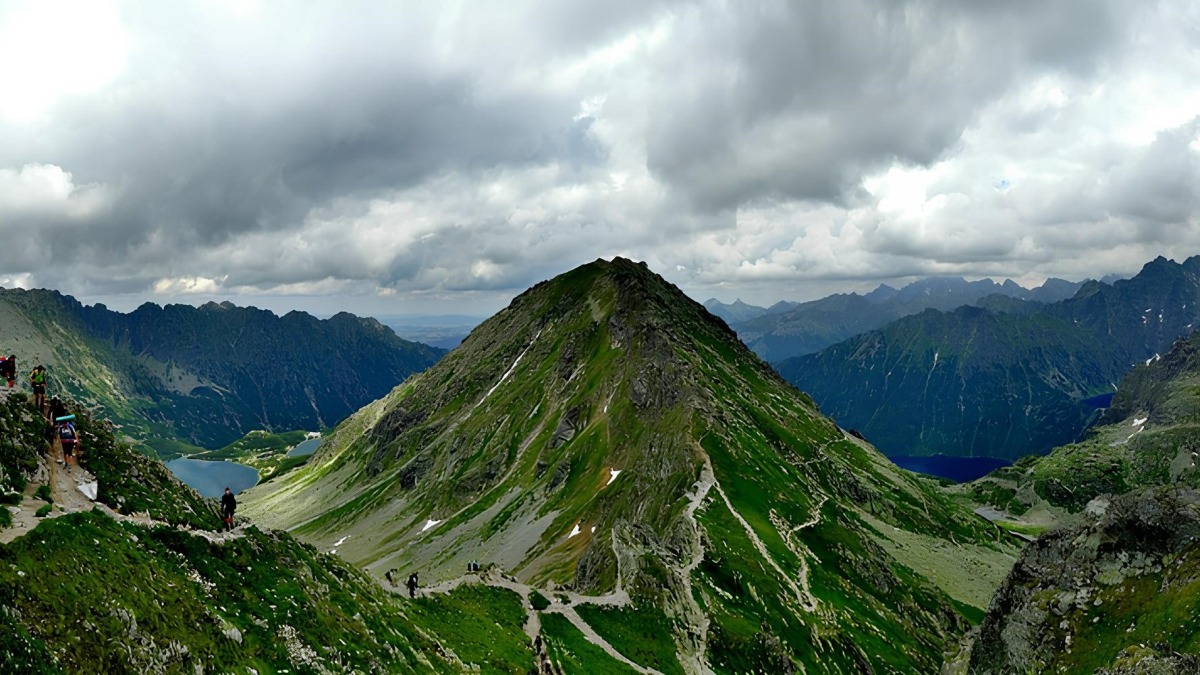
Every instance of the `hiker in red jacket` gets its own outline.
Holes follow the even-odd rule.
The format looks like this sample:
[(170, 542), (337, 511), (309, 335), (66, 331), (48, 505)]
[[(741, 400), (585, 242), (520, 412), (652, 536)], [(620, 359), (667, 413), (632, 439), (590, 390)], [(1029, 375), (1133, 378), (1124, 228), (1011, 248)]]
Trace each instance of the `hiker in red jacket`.
[(8, 388), (14, 388), (16, 381), (16, 354), (6, 357), (0, 356), (0, 378), (6, 379)]

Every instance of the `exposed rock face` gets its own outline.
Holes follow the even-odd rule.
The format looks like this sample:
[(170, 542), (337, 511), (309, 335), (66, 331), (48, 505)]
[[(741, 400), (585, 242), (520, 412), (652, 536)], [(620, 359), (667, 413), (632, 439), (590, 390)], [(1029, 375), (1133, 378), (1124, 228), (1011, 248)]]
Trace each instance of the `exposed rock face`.
[(1149, 673), (1158, 672), (1197, 672), (1194, 654), (1200, 643), (1200, 492), (1168, 488), (1097, 500), (1085, 510), (1084, 524), (1048, 533), (1027, 548), (994, 598), (972, 650), (970, 665), (972, 673), (1069, 672)]

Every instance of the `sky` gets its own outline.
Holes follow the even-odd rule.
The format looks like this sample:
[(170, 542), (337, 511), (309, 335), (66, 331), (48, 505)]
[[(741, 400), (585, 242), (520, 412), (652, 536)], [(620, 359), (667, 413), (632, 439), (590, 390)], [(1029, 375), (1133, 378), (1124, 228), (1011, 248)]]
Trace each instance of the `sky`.
[(491, 314), (528, 286), (587, 262), (617, 255), (642, 261), (693, 296), (766, 305), (942, 275), (1013, 280), (1026, 285), (1133, 273), (1159, 254), (1180, 261), (1200, 252), (1200, 4), (1146, 0), (925, 0), (478, 2), (33, 1), (0, 0), (0, 287), (48, 287), (124, 311), (145, 302), (197, 304), (211, 299), (319, 314)]

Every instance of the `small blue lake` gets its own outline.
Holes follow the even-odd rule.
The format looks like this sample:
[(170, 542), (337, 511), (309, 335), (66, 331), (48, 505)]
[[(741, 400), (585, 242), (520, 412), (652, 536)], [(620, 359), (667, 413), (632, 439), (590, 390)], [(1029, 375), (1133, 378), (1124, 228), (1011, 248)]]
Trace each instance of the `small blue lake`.
[(987, 457), (958, 457), (942, 455), (920, 457), (904, 456), (889, 457), (890, 460), (902, 468), (911, 471), (950, 479), (956, 482), (965, 482), (981, 477), (994, 470), (1012, 464), (1005, 460)]
[(313, 438), (302, 442), (287, 452), (286, 457), (296, 457), (310, 455), (316, 451), (320, 446), (322, 442), (322, 438)]
[(254, 468), (233, 462), (200, 460), (180, 458), (166, 463), (167, 468), (183, 482), (194, 489), (203, 497), (217, 497), (223, 494), (224, 488), (228, 487), (236, 494), (256, 484), (259, 478), (258, 472)]

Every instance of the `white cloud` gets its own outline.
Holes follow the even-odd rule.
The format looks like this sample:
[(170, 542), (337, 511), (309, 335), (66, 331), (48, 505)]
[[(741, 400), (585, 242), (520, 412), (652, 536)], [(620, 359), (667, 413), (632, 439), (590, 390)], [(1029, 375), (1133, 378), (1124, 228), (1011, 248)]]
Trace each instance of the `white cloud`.
[[(390, 303), (435, 299), (488, 304), (580, 263), (617, 254), (644, 260), (691, 291), (772, 303), (927, 274), (1078, 278), (1130, 270), (1159, 254), (1180, 258), (1200, 251), (1196, 121), (1200, 113), (1200, 60), (1193, 58), (1198, 9), (1185, 2), (936, 3), (859, 0), (808, 3), (615, 0), (611, 3), (395, 4), (363, 2), (283, 7), (266, 3), (103, 3), (0, 6), (0, 54), (32, 64), (24, 73), (0, 71), (0, 171), (0, 236), (12, 243), (0, 253), (6, 272), (69, 292), (265, 296), (352, 296)], [(84, 262), (34, 270), (29, 259)]]
[(165, 278), (154, 281), (153, 290), (156, 294), (165, 296), (208, 295), (221, 291), (221, 284), (220, 280), (198, 277), (178, 277), (174, 278)]
[(123, 68), (128, 50), (127, 38), (114, 4), (103, 0), (40, 0), (32, 3), (5, 3), (0, 6), (0, 64), (0, 117), (19, 123), (29, 122), (49, 113), (50, 107), (64, 97), (92, 92), (111, 82)]
[(19, 222), (22, 218), (34, 216), (58, 216), (78, 221), (94, 215), (111, 204), (112, 195), (105, 186), (92, 184), (77, 186), (71, 173), (54, 164), (28, 164), (18, 169), (0, 168), (0, 216)]

